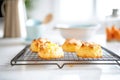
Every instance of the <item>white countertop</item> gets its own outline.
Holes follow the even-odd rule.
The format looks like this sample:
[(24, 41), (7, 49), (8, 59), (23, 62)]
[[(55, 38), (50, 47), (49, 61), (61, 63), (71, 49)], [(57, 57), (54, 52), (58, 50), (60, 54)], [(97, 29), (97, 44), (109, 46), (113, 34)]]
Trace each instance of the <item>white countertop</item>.
[[(66, 65), (61, 69), (60, 70), (57, 66), (51, 65), (53, 66), (47, 65), (34, 65), (12, 66), (10, 64), (10, 60), (20, 51), (24, 48), (26, 44), (25, 45), (22, 39), (0, 39), (0, 80), (120, 80), (120, 66), (116, 65), (77, 65), (69, 66), (71, 65)], [(117, 54), (120, 55), (120, 42), (111, 42), (107, 43), (104, 36), (100, 35), (96, 35), (98, 36), (90, 40), (91, 41), (101, 44), (101, 45), (106, 47)], [(57, 38), (54, 36), (50, 36), (55, 39), (54, 40), (56, 39), (57, 42), (59, 42)], [(62, 39), (58, 39), (61, 40), (62, 42)]]

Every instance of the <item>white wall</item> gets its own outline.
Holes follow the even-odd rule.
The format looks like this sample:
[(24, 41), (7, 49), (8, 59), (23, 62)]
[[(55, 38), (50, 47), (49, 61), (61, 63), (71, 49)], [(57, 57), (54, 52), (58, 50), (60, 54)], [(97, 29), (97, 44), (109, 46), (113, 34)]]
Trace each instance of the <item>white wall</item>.
[(54, 0), (34, 0), (33, 5), (34, 7), (32, 11), (30, 13), (29, 11), (29, 16), (30, 14), (31, 18), (36, 19), (42, 21), (43, 21), (43, 20), (48, 13), (53, 13), (54, 9), (53, 11), (54, 6), (53, 8), (54, 4)]
[[(53, 25), (49, 25), (49, 28), (51, 28), (55, 26), (54, 24), (55, 24), (59, 23), (57, 24), (63, 23), (65, 22), (63, 22), (59, 20), (58, 21), (59, 15), (59, 1), (61, 0), (31, 0), (33, 1), (33, 5), (34, 7), (32, 11), (28, 13), (30, 14), (28, 15), (30, 15), (32, 19), (36, 19), (42, 21), (43, 21), (43, 20), (47, 14), (52, 13), (54, 17), (52, 24)], [(106, 26), (102, 24), (101, 26), (102, 26), (98, 31), (98, 33), (105, 33), (105, 30), (104, 32), (105, 28), (104, 26)], [(93, 22), (95, 21), (93, 20), (92, 20)]]
[(0, 18), (0, 38), (4, 37), (3, 36), (3, 32), (4, 26), (4, 19), (2, 18)]

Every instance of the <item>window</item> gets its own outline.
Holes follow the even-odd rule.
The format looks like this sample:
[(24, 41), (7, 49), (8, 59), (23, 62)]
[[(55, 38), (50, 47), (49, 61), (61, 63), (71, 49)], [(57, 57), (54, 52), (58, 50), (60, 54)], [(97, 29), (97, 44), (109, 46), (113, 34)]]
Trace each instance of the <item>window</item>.
[(64, 22), (74, 22), (72, 23), (78, 22), (76, 23), (84, 22), (88, 22), (93, 20), (93, 21), (97, 19), (100, 20), (102, 20), (106, 18), (104, 17), (111, 15), (112, 11), (112, 9), (120, 9), (120, 0), (59, 0), (59, 10), (58, 8), (59, 12), (59, 21)]
[(105, 19), (105, 17), (111, 15), (112, 13), (112, 9), (120, 9), (120, 0), (95, 0), (97, 1), (96, 6), (96, 13), (98, 17), (98, 18), (102, 20), (103, 19)]
[(92, 1), (94, 0), (60, 0), (60, 14), (59, 12), (60, 16), (60, 20), (72, 22), (81, 21), (85, 21), (89, 19), (92, 15)]

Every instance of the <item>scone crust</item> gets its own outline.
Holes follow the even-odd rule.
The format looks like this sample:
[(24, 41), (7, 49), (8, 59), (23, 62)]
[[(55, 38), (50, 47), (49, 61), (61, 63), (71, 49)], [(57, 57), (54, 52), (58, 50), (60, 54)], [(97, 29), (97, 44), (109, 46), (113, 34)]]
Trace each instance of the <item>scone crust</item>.
[(76, 50), (76, 52), (78, 57), (87, 58), (101, 58), (102, 56), (102, 50), (100, 45), (93, 43), (83, 42), (81, 47)]
[(80, 47), (82, 45), (81, 41), (74, 39), (66, 39), (66, 40), (62, 46), (62, 49), (67, 52), (76, 52), (76, 48)]
[(30, 50), (33, 52), (37, 53), (38, 51), (38, 47), (43, 44), (47, 42), (49, 42), (49, 40), (45, 38), (37, 38), (39, 39), (34, 39), (31, 44), (30, 46)]
[(38, 54), (40, 58), (50, 60), (48, 59), (60, 58), (64, 57), (64, 53), (61, 47), (60, 47), (56, 44), (49, 42), (47, 44), (46, 42), (43, 46), (42, 44), (39, 50), (38, 53)]

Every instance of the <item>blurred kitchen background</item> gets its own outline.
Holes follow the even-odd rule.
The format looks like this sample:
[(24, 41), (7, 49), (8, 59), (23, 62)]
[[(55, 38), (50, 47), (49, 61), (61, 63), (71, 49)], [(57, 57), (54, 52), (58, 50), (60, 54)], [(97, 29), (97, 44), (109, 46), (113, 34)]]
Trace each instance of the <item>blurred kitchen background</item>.
[[(21, 37), (29, 40), (30, 39), (34, 37), (32, 36), (40, 36), (41, 38), (41, 34), (45, 36), (46, 35), (53, 35), (60, 32), (58, 31), (60, 30), (53, 28), (57, 26), (65, 27), (69, 25), (70, 26), (74, 24), (74, 25), (89, 24), (99, 24), (100, 27), (99, 28), (96, 33), (97, 34), (105, 34), (105, 27), (114, 25), (118, 27), (120, 26), (120, 12), (119, 14), (120, 8), (120, 0), (0, 0), (0, 38), (15, 37)], [(10, 36), (14, 34), (18, 35), (16, 36)], [(12, 5), (14, 5), (14, 9), (13, 7)], [(17, 10), (16, 11), (16, 12), (13, 11)], [(17, 32), (21, 31), (20, 32), (20, 33)], [(12, 25), (15, 24), (17, 25)], [(40, 35), (35, 35), (38, 34)], [(11, 21), (12, 19), (12, 23)]]

